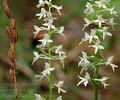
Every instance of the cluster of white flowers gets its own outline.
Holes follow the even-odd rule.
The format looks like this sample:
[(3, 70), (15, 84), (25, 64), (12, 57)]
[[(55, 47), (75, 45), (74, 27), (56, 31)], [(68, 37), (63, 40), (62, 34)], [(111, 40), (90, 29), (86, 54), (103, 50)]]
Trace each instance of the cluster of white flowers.
[[(54, 13), (51, 11), (56, 10), (56, 12), (60, 15), (62, 15), (60, 10), (62, 9), (62, 6), (59, 6), (52, 4), (52, 0), (39, 0), (39, 5), (38, 3), (36, 7), (39, 9), (42, 9), (39, 11), (41, 12), (35, 15), (40, 19), (38, 20), (42, 19), (43, 21), (43, 23), (41, 27), (40, 27), (36, 25), (34, 25), (35, 32), (33, 33), (34, 35), (34, 39), (41, 31), (44, 32), (44, 37), (41, 39), (37, 41), (41, 43), (35, 47), (39, 48), (40, 52), (39, 54), (37, 51), (34, 51), (33, 53), (35, 57), (34, 56), (33, 61), (32, 65), (33, 64), (39, 59), (43, 59), (46, 60), (45, 65), (45, 70), (40, 73), (40, 75), (36, 75), (34, 76), (40, 79), (40, 80), (44, 80), (42, 79), (47, 78), (49, 80), (51, 72), (55, 70), (56, 69), (51, 66), (51, 61), (60, 61), (62, 64), (64, 68), (64, 59), (67, 57), (65, 52), (61, 49), (63, 49), (63, 45), (54, 46), (53, 43), (54, 41), (50, 38), (52, 38), (51, 36), (56, 33), (59, 34), (65, 38), (64, 33), (63, 35), (64, 27), (62, 26), (57, 28), (54, 24), (54, 20), (58, 19), (54, 17)], [(66, 91), (62, 89), (63, 83), (64, 83), (63, 81), (59, 81), (58, 84), (54, 85), (53, 85), (50, 87), (49, 88), (56, 86), (58, 89), (58, 93), (62, 92), (66, 92)], [(44, 100), (42, 99), (43, 97), (38, 94), (35, 94), (36, 98), (36, 100)], [(62, 96), (60, 96), (56, 99), (58, 100), (62, 100)]]
[[(107, 77), (99, 78), (98, 75), (92, 75), (90, 76), (88, 72), (87, 72), (90, 67), (94, 69), (94, 71), (93, 69), (94, 74), (97, 72), (95, 71), (99, 71), (99, 67), (102, 65), (108, 65), (112, 67), (113, 71), (114, 71), (116, 67), (118, 67), (117, 65), (113, 64), (112, 63), (113, 56), (110, 57), (106, 60), (102, 57), (101, 50), (105, 49), (104, 48), (102, 45), (102, 41), (105, 40), (106, 36), (111, 36), (113, 35), (109, 32), (108, 31), (109, 27), (112, 27), (114, 30), (114, 26), (116, 23), (114, 22), (114, 18), (111, 18), (111, 17), (116, 16), (117, 16), (117, 12), (113, 9), (116, 9), (113, 7), (109, 7), (110, 0), (99, 0), (95, 1), (89, 0), (91, 2), (87, 2), (86, 6), (86, 10), (85, 8), (84, 13), (86, 14), (86, 18), (84, 18), (85, 22), (83, 29), (83, 30), (87, 27), (92, 24), (95, 24), (96, 26), (96, 28), (92, 29), (90, 29), (90, 32), (85, 32), (85, 36), (84, 37), (80, 43), (80, 44), (84, 42), (88, 41), (90, 45), (89, 47), (95, 48), (94, 49), (94, 54), (90, 56), (88, 56), (88, 54), (86, 52), (82, 51), (82, 56), (84, 57), (80, 57), (80, 61), (77, 65), (82, 67), (81, 74), (84, 70), (86, 73), (84, 77), (82, 77), (78, 75), (78, 78), (80, 78), (80, 82), (77, 85), (77, 86), (81, 84), (82, 83), (84, 83), (85, 87), (87, 86), (88, 82), (92, 80), (96, 82), (101, 82), (102, 85), (103, 83), (104, 88), (109, 85), (105, 82), (110, 78)], [(103, 17), (102, 12), (106, 12), (110, 14), (110, 17), (106, 19)], [(98, 72), (96, 73), (98, 74)], [(92, 17), (93, 16), (95, 17)]]

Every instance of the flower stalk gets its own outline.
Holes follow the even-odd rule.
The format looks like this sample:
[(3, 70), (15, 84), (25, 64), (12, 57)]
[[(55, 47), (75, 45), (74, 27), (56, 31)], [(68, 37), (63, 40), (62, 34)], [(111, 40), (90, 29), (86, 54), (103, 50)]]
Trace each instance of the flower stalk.
[[(84, 51), (82, 51), (82, 57), (78, 57), (80, 58), (80, 62), (78, 63), (78, 67), (81, 67), (82, 69), (80, 73), (82, 74), (84, 72), (86, 73), (84, 77), (82, 77), (78, 75), (81, 80), (78, 84), (77, 86), (83, 83), (84, 83), (85, 87), (86, 87), (89, 82), (91, 82), (94, 89), (94, 100), (99, 100), (99, 92), (100, 82), (105, 88), (109, 85), (105, 82), (110, 78), (103, 76), (105, 77), (99, 78), (102, 76), (99, 76), (99, 68), (103, 66), (101, 65), (110, 65), (114, 72), (114, 69), (118, 67), (118, 66), (112, 63), (113, 57), (114, 56), (108, 57), (107, 61), (103, 56), (102, 52), (104, 49), (103, 42), (106, 38), (107, 36), (111, 37), (112, 35), (108, 30), (111, 26), (114, 30), (114, 25), (116, 24), (113, 17), (117, 16), (117, 12), (115, 11), (114, 7), (111, 8), (109, 4), (110, 4), (110, 0), (99, 0), (93, 1), (89, 0), (86, 5), (86, 9), (84, 11), (86, 18), (84, 18), (85, 22), (83, 29), (84, 30), (89, 26), (92, 24), (96, 25), (96, 27), (89, 30), (89, 32), (85, 32), (85, 36), (84, 37), (80, 43), (80, 45), (84, 42), (89, 42), (89, 48), (93, 48), (94, 50), (93, 54), (88, 56), (88, 54)], [(103, 12), (109, 13), (109, 15), (110, 15), (108, 19), (106, 18), (104, 18)], [(87, 72), (90, 68), (90, 74)]]
[[(41, 31), (44, 33), (43, 36), (43, 38), (38, 40), (41, 44), (39, 45), (37, 45), (37, 47), (40, 51), (40, 53), (39, 53), (35, 51), (33, 52), (35, 57), (34, 56), (33, 61), (32, 65), (33, 64), (39, 59), (44, 59), (45, 61), (45, 70), (40, 73), (40, 75), (36, 75), (37, 78), (42, 81), (42, 80), (47, 78), (48, 82), (49, 92), (49, 100), (53, 100), (54, 95), (53, 94), (53, 88), (57, 87), (58, 89), (59, 87), (59, 85), (54, 85), (53, 82), (55, 80), (52, 80), (52, 71), (56, 70), (54, 69), (56, 68), (52, 67), (52, 62), (54, 61), (58, 61), (62, 63), (63, 66), (64, 64), (64, 59), (66, 58), (66, 54), (63, 50), (62, 52), (62, 47), (61, 45), (57, 46), (54, 45), (54, 41), (52, 39), (52, 35), (54, 34), (58, 34), (58, 33), (63, 36), (64, 36), (63, 31), (64, 31), (64, 27), (62, 26), (57, 28), (54, 24), (54, 20), (58, 19), (54, 17), (54, 12), (52, 12), (52, 9), (55, 9), (60, 16), (61, 14), (60, 10), (62, 9), (62, 6), (59, 6), (52, 4), (52, 0), (39, 0), (39, 5), (38, 3), (37, 8), (41, 9), (41, 12), (35, 15), (39, 17), (39, 19), (43, 19), (43, 23), (41, 27), (34, 25), (35, 30), (34, 34), (34, 38), (36, 38), (38, 34), (39, 35)], [(47, 99), (45, 98), (44, 97), (37, 94), (38, 95), (34, 95), (36, 96), (36, 100), (42, 100), (46, 99), (45, 100)], [(56, 100), (62, 100), (62, 98), (60, 95), (58, 98), (61, 98)], [(37, 99), (37, 97), (41, 98), (41, 99)], [(62, 91), (61, 87), (60, 88)]]

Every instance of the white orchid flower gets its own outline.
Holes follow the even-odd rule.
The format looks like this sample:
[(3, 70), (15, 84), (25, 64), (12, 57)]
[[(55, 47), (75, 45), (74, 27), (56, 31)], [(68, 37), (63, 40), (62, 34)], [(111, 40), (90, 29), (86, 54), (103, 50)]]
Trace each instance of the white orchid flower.
[(36, 16), (38, 16), (40, 20), (43, 16), (44, 18), (47, 17), (48, 12), (43, 8), (41, 8), (41, 13), (36, 14)]
[(37, 94), (35, 94), (36, 100), (42, 100), (42, 99), (41, 95)]
[(85, 77), (84, 78), (78, 75), (77, 75), (80, 80), (81, 78), (81, 81), (76, 85), (78, 86), (83, 83), (84, 83), (85, 88), (86, 87), (90, 79), (90, 75), (86, 72)]
[(81, 59), (79, 63), (77, 63), (79, 64), (77, 65), (82, 67), (81, 73), (84, 71), (82, 70), (87, 70), (88, 69), (90, 65), (90, 61), (88, 59), (87, 53), (83, 51), (82, 52), (82, 56), (84, 56), (79, 58)]
[(105, 89), (108, 85), (110, 85), (105, 82), (110, 78), (106, 77), (104, 77), (100, 79), (94, 79), (94, 80), (102, 82), (101, 83), (104, 87)]
[(65, 81), (60, 81), (56, 84), (55, 85), (58, 89), (58, 93), (64, 92), (65, 94), (66, 91), (62, 89), (64, 82)]
[(97, 31), (101, 32), (103, 35), (103, 41), (105, 38), (105, 36), (112, 36), (112, 34), (111, 33), (107, 31), (109, 27), (104, 27), (101, 29)]
[(106, 65), (110, 65), (112, 68), (114, 72), (115, 68), (119, 67), (118, 66), (114, 64), (112, 64), (113, 56), (109, 56), (111, 57), (108, 57)]
[(59, 98), (58, 96), (56, 100), (62, 100), (62, 96), (59, 96)]
[(86, 7), (87, 7), (84, 11), (84, 13), (88, 15), (94, 13), (93, 5), (87, 2)]
[(48, 34), (45, 34), (43, 39), (37, 41), (42, 42), (43, 47), (44, 47), (48, 44), (53, 42), (54, 41), (50, 39)]
[(104, 47), (99, 43), (101, 43), (99, 39), (98, 38), (95, 44), (95, 45), (88, 46), (91, 47), (95, 48), (95, 52), (93, 53), (97, 54), (98, 50), (104, 49)]

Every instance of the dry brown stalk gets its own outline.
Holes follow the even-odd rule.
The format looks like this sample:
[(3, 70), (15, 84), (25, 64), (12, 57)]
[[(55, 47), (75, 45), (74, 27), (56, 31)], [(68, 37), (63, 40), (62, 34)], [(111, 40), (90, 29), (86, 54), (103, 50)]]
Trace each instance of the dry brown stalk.
[(18, 39), (18, 34), (16, 30), (16, 20), (13, 18), (12, 18), (9, 7), (9, 0), (3, 0), (4, 11), (6, 16), (9, 20), (10, 21), (10, 25), (7, 27), (6, 28), (6, 32), (10, 41), (10, 46), (8, 50), (8, 56), (10, 64), (9, 71), (9, 77), (10, 81), (13, 85), (15, 89), (16, 95), (16, 100), (18, 100), (18, 94), (17, 87), (16, 72), (16, 62), (15, 64), (16, 56), (16, 43)]

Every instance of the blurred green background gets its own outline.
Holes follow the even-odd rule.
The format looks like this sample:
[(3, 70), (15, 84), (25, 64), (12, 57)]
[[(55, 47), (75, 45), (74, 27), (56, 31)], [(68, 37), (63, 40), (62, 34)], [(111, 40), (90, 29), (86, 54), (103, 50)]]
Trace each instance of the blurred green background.
[[(40, 25), (40, 22), (35, 15), (35, 14), (41, 12), (35, 7), (39, 0), (11, 0), (10, 6), (13, 16), (16, 18), (17, 22), (17, 30), (19, 34), (19, 40), (17, 43), (17, 48), (16, 46), (17, 52), (17, 70), (16, 75), (17, 73), (18, 88), (19, 92), (20, 100), (35, 100), (35, 96), (34, 95), (35, 93), (46, 94), (48, 90), (48, 89), (47, 85), (43, 83), (45, 82), (39, 84), (35, 79), (34, 76), (35, 75), (43, 70), (42, 65), (43, 67), (43, 64), (41, 60), (37, 62), (32, 66), (31, 65), (33, 57), (33, 53), (32, 52), (36, 49), (35, 47), (37, 43), (37, 41), (33, 39), (33, 34), (34, 30), (33, 25)], [(65, 26), (65, 30), (66, 40), (65, 40), (59, 36), (55, 36), (54, 40), (56, 44), (63, 43), (68, 55), (65, 65), (66, 66), (64, 70), (57, 68), (57, 70), (56, 75), (58, 79), (62, 79), (65, 80), (65, 87), (64, 87), (68, 92), (65, 94), (63, 94), (63, 99), (66, 100), (92, 100), (93, 96), (93, 90), (90, 84), (86, 89), (82, 86), (77, 87), (76, 85), (79, 80), (76, 76), (80, 72), (80, 68), (78, 71), (77, 62), (79, 61), (78, 56), (80, 55), (81, 51), (86, 49), (87, 45), (78, 46), (80, 45), (78, 45), (81, 40), (82, 37), (84, 32), (82, 31), (81, 31), (84, 23), (84, 19), (83, 21), (84, 16), (83, 11), (84, 11), (87, 0), (53, 0), (54, 4), (63, 5), (63, 11), (62, 9), (63, 14), (56, 23), (57, 27), (61, 25)], [(9, 46), (9, 41), (7, 36), (5, 32), (5, 28), (9, 25), (9, 21), (4, 14), (3, 9), (3, 0), (0, 0), (0, 100), (14, 100), (15, 95), (13, 89), (11, 88), (8, 76), (9, 65), (8, 60), (7, 53)], [(112, 0), (111, 5), (115, 6), (118, 13), (116, 19), (117, 24), (115, 27), (115, 31), (111, 30), (112, 34), (113, 32), (113, 37), (105, 40), (104, 43), (106, 50), (104, 54), (106, 58), (107, 57), (111, 55), (115, 55), (114, 63), (119, 66), (120, 64), (120, 0)], [(110, 84), (108, 88), (104, 90), (101, 86), (100, 93), (100, 100), (120, 100), (120, 70), (118, 67), (114, 73), (112, 72), (111, 68), (102, 66), (104, 67), (101, 67), (100, 72), (99, 71), (100, 76), (107, 76), (111, 77), (109, 82)], [(57, 63), (55, 66), (59, 66)]]

